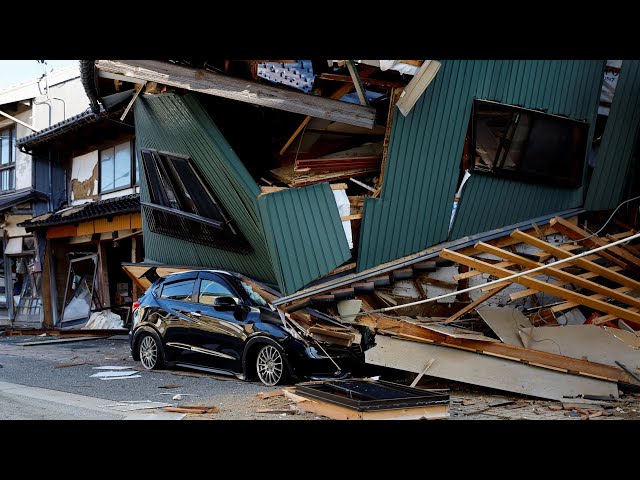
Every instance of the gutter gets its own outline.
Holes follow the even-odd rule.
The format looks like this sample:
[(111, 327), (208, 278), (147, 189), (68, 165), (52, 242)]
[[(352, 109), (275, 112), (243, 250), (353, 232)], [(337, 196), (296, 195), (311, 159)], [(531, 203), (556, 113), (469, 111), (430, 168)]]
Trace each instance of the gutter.
[(100, 114), (100, 104), (102, 104), (102, 100), (97, 90), (97, 78), (95, 72), (95, 60), (79, 60), (81, 82), (89, 100), (92, 112), (96, 114)]

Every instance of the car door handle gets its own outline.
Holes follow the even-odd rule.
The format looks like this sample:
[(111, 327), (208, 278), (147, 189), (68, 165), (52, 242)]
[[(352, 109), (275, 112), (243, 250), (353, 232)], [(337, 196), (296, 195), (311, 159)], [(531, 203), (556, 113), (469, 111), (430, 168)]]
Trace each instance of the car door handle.
[(189, 314), (194, 316), (196, 317), (200, 317), (203, 315), (199, 312), (201, 311), (192, 311), (190, 312), (189, 313)]

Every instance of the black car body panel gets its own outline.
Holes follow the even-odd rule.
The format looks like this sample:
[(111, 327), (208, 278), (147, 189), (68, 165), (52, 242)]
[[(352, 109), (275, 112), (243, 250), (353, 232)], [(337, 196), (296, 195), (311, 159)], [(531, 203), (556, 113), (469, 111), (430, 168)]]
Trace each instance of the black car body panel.
[(279, 316), (267, 303), (258, 299), (244, 288), (241, 275), (230, 272), (202, 270), (173, 274), (156, 280), (139, 299), (140, 304), (133, 314), (133, 325), (129, 333), (133, 360), (139, 360), (138, 341), (144, 332), (154, 332), (159, 338), (165, 363), (169, 366), (177, 365), (230, 373), (242, 378), (252, 379), (255, 375), (253, 364), (257, 352), (262, 345), (271, 344), (284, 353), (288, 375), (297, 378), (325, 378), (343, 374), (363, 364), (362, 356), (357, 354), (361, 346), (355, 345), (350, 348), (326, 345), (324, 349), (331, 358), (315, 345), (293, 335), (285, 329)]

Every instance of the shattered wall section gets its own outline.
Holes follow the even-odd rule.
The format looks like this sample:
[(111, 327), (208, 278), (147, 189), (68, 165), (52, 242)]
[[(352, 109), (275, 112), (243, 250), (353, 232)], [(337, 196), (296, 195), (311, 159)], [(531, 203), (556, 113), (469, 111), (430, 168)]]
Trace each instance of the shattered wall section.
[(290, 294), (301, 288), (306, 284), (328, 273), (349, 259), (351, 254), (333, 193), (328, 183), (323, 183), (300, 188), (283, 190), (258, 197), (258, 202), (271, 257), (278, 280), (285, 294)]
[[(537, 109), (544, 109), (549, 113), (566, 115), (573, 119), (586, 119), (591, 125), (591, 138), (597, 110), (604, 60), (586, 61), (446, 60), (431, 84), (407, 116), (395, 115), (380, 199), (369, 198), (365, 200), (358, 263), (358, 271), (422, 250), (447, 239), (451, 208), (461, 169), (462, 152), (474, 97)], [(450, 240), (581, 205), (583, 197), (583, 188), (573, 189), (552, 187), (474, 174), (469, 180), (459, 205)]]
[[(246, 255), (193, 243), (189, 241), (170, 237), (151, 232), (143, 215), (145, 259), (168, 264), (226, 269), (239, 272), (261, 281), (275, 283), (276, 279), (264, 234), (257, 204), (257, 197), (260, 193), (260, 189), (197, 99), (192, 95), (161, 94), (157, 95), (141, 95), (135, 103), (136, 155), (142, 147), (190, 156), (199, 168), (208, 186), (252, 247), (252, 252)], [(141, 201), (148, 203), (150, 199), (145, 176), (141, 174)]]
[(71, 185), (71, 193), (70, 191), (72, 205), (80, 204), (90, 199), (96, 199), (98, 195), (99, 161), (99, 152), (96, 150), (86, 154), (75, 157), (72, 160)]

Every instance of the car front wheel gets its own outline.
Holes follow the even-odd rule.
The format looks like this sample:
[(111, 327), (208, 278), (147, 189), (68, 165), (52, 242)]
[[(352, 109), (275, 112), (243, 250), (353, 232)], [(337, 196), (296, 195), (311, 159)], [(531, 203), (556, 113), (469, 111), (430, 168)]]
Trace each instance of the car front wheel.
[(164, 361), (162, 351), (158, 340), (151, 333), (144, 333), (138, 343), (138, 351), (141, 362), (144, 368), (149, 370), (162, 368)]
[(283, 382), (285, 378), (285, 360), (284, 356), (279, 349), (272, 345), (263, 345), (260, 349), (256, 358), (256, 367), (259, 379), (264, 384), (268, 386), (273, 386)]

